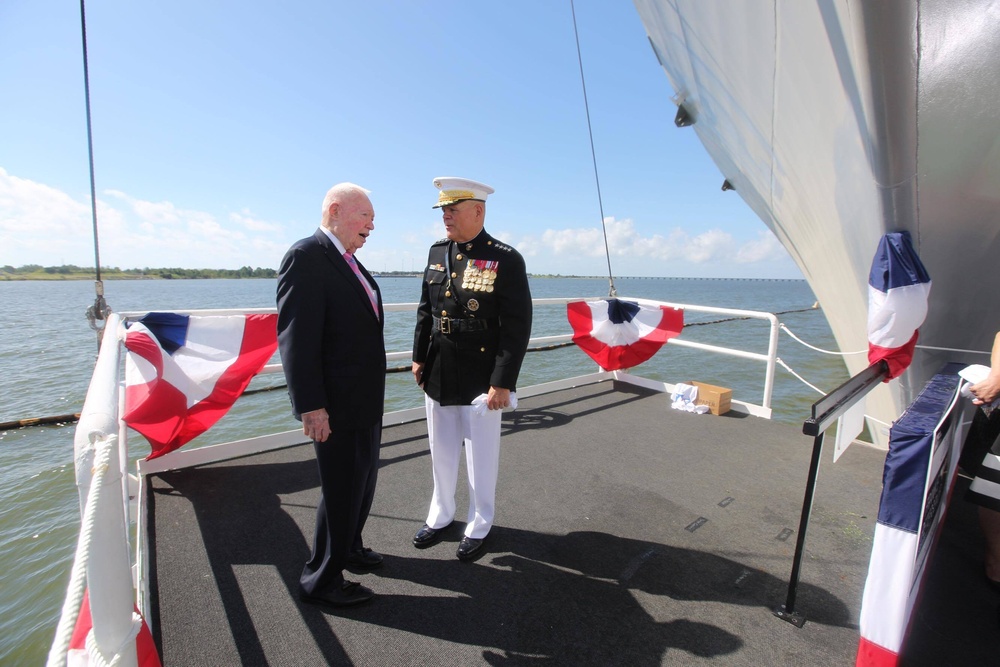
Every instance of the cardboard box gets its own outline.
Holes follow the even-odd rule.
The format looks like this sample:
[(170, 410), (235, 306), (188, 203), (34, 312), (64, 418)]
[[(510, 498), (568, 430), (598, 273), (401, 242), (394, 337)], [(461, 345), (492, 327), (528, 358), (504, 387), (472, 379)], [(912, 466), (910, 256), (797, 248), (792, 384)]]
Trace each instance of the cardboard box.
[(724, 414), (730, 410), (732, 394), (731, 389), (700, 382), (693, 381), (689, 381), (684, 383), (698, 388), (698, 395), (695, 401), (695, 405), (705, 405), (709, 406), (711, 414), (716, 415), (720, 415)]

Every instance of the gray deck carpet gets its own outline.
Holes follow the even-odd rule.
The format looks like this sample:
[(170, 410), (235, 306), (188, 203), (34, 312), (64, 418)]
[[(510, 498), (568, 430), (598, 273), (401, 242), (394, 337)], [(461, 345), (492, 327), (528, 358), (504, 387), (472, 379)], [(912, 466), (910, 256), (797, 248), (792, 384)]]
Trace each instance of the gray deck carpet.
[[(801, 629), (774, 616), (771, 610), (785, 602), (812, 442), (795, 428), (744, 415), (702, 416), (670, 410), (668, 396), (607, 383), (524, 399), (516, 412), (505, 415), (496, 523), (487, 541), (488, 554), (472, 564), (454, 558), (462, 526), (456, 522), (441, 543), (427, 550), (416, 550), (409, 541), (423, 522), (432, 488), (424, 422), (385, 429), (376, 499), (365, 533), (367, 545), (386, 556), (383, 569), (349, 576), (377, 592), (371, 604), (329, 614), (296, 600), (297, 580), (310, 548), (318, 484), (311, 444), (151, 478), (154, 630), (165, 666), (226, 665), (853, 665), (858, 641), (857, 623), (880, 492), (883, 453), (855, 445), (834, 465), (825, 451), (794, 608), (808, 619)], [(973, 657), (998, 655), (996, 593), (982, 585), (982, 561), (973, 518), (955, 502), (957, 532), (946, 532), (931, 569), (946, 571), (931, 582), (914, 626), (920, 628), (906, 664), (988, 664)], [(957, 592), (965, 596), (949, 607), (940, 601)], [(462, 473), (459, 513), (467, 506)], [(972, 647), (962, 639), (985, 632)]]

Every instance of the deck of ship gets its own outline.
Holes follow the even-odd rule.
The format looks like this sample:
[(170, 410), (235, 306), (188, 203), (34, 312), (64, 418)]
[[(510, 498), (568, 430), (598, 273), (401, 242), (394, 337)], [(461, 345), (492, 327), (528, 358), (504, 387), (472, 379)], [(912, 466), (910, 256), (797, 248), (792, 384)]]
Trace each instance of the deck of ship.
[[(699, 415), (670, 410), (668, 396), (609, 382), (524, 399), (518, 411), (505, 415), (497, 516), (485, 556), (474, 563), (459, 563), (454, 554), (462, 529), (457, 523), (439, 545), (419, 551), (409, 541), (423, 522), (432, 483), (423, 421), (384, 429), (379, 484), (365, 542), (386, 557), (383, 569), (352, 576), (377, 592), (373, 603), (330, 614), (297, 601), (297, 579), (309, 552), (319, 482), (310, 444), (151, 477), (150, 543), (154, 545), (151, 624), (165, 665), (663, 665), (853, 665), (858, 641), (858, 618), (881, 487), (882, 451), (855, 445), (834, 465), (825, 454), (810, 523), (795, 607), (808, 620), (801, 629), (774, 616), (771, 610), (785, 601), (812, 441), (796, 428), (741, 414)], [(981, 540), (968, 505), (955, 501), (916, 621), (907, 664), (985, 664), (1000, 654), (997, 636), (997, 594), (982, 584)]]

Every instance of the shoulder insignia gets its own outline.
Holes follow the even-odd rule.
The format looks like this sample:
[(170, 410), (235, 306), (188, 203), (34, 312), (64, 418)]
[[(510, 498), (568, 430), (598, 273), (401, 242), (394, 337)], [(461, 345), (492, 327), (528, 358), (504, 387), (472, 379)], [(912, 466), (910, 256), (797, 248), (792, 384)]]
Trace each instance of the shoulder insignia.
[(436, 246), (448, 243), (449, 239), (447, 237), (436, 241), (432, 244), (432, 246)]

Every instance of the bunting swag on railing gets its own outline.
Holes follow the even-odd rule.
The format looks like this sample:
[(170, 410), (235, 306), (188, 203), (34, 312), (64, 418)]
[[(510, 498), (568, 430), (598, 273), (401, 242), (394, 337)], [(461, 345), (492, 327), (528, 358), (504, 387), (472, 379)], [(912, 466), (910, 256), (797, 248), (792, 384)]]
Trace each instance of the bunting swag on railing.
[(885, 234), (880, 242), (873, 261), (869, 277), (869, 307), (868, 316), (869, 364), (885, 359), (889, 367), (887, 381), (900, 375), (910, 365), (918, 336), (918, 328), (926, 318), (931, 280), (912, 245), (909, 231)]
[(125, 411), (122, 418), (131, 427), (146, 437), (152, 449), (148, 459), (155, 458), (178, 448), (209, 429), (227, 412), (252, 379), (268, 361), (276, 349), (276, 314), (259, 314), (231, 316), (192, 316), (169, 313), (150, 313), (135, 322), (125, 324), (124, 343), (129, 352), (126, 359)]
[(602, 369), (609, 371), (635, 367), (652, 357), (667, 340), (679, 335), (683, 327), (683, 310), (665, 306), (655, 307), (614, 298), (588, 302), (580, 301), (567, 303), (567, 317), (574, 331), (573, 340), (581, 349), (598, 363)]

